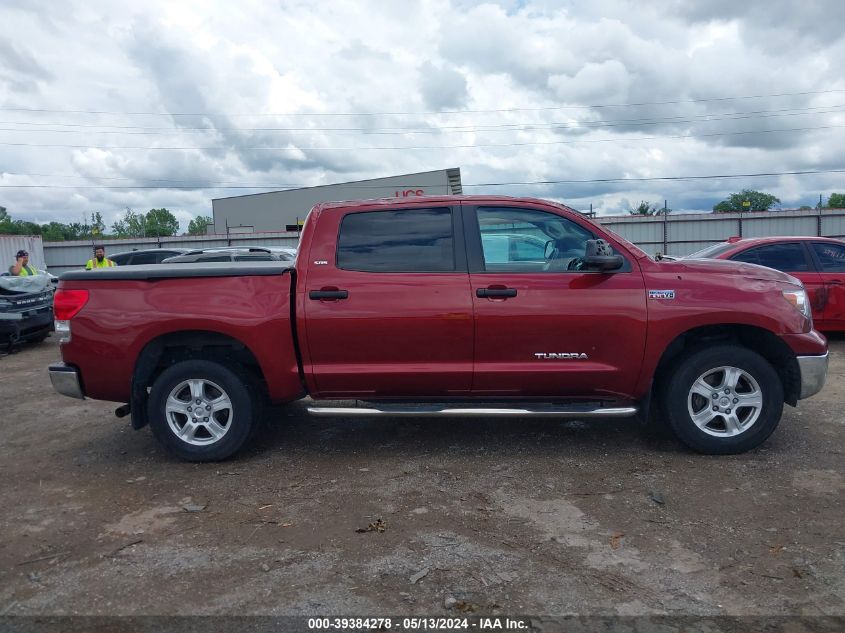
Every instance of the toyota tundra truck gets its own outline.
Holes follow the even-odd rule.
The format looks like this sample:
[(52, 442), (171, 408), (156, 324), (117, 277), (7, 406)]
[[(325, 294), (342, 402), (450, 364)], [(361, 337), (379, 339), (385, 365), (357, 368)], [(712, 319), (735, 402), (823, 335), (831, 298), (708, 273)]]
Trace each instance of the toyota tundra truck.
[(828, 366), (827, 340), (814, 329), (806, 291), (796, 278), (759, 265), (715, 260), (656, 261), (637, 247), (564, 205), (537, 199), (483, 196), (447, 196), (318, 204), (307, 217), (295, 262), (185, 264), (177, 266), (140, 266), (63, 273), (55, 298), (55, 330), (60, 334), (62, 362), (48, 368), (55, 390), (68, 396), (118, 402), (117, 415), (130, 415), (135, 430), (149, 425), (157, 439), (175, 455), (191, 461), (221, 460), (241, 450), (260, 424), (263, 404), (281, 405), (310, 396), (307, 409), (311, 416), (457, 416), (571, 419), (652, 417), (665, 422), (688, 448), (707, 454), (741, 453), (762, 444), (778, 426), (785, 403), (792, 406), (822, 389)]

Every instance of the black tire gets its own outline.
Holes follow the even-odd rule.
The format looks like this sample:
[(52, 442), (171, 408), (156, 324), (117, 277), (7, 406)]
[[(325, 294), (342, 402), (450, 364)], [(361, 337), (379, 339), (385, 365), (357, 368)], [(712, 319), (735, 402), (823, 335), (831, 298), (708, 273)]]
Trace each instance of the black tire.
[[(154, 436), (172, 453), (182, 459), (194, 462), (223, 461), (233, 455), (245, 445), (257, 427), (258, 407), (254, 398), (252, 387), (245, 373), (240, 374), (217, 362), (206, 360), (190, 360), (177, 363), (166, 369), (156, 379), (149, 395), (148, 419)], [(214, 418), (215, 412), (211, 411), (211, 417), (205, 419), (219, 424), (226, 431), (216, 440), (208, 427), (202, 423), (202, 418), (190, 418), (188, 413), (175, 413), (168, 417), (166, 402), (175, 388), (189, 380), (202, 381), (205, 386), (204, 402), (211, 402), (218, 393), (214, 385), (227, 395), (231, 406), (220, 413), (220, 417)], [(192, 419), (200, 420), (193, 427), (196, 431), (191, 443), (178, 435), (171, 422), (178, 428), (190, 425)], [(184, 387), (177, 395), (180, 401), (190, 393), (190, 387)], [(199, 445), (195, 442), (205, 442)]]
[[(706, 454), (739, 454), (759, 446), (775, 431), (781, 419), (784, 402), (783, 386), (777, 373), (767, 360), (755, 352), (742, 346), (723, 345), (693, 351), (681, 358), (670, 372), (663, 375), (667, 378), (660, 392), (660, 401), (668, 422), (678, 439), (694, 451)], [(744, 416), (747, 423), (753, 416), (753, 407), (730, 409), (735, 396), (749, 395), (757, 390), (746, 377), (740, 379), (737, 393), (727, 394), (713, 387), (707, 387), (720, 396), (714, 402), (705, 404), (704, 396), (692, 395), (692, 389), (698, 378), (715, 371), (708, 379), (716, 383), (720, 375), (726, 380), (727, 374), (718, 372), (720, 367), (738, 368), (756, 381), (762, 405), (756, 419), (734, 435), (729, 435), (730, 417), (726, 413), (733, 411), (738, 418)], [(706, 410), (705, 419), (713, 409), (711, 403), (721, 407), (712, 422), (705, 426), (709, 432), (699, 427), (690, 413), (700, 414)], [(723, 404), (722, 395), (731, 396), (726, 409)]]

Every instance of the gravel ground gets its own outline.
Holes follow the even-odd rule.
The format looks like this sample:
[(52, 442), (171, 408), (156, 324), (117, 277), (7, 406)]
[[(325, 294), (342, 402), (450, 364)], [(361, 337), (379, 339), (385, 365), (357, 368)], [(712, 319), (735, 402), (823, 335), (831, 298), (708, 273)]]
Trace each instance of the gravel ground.
[(176, 462), (157, 445), (148, 429), (136, 432), (112, 415), (115, 404), (67, 399), (52, 392), (45, 367), (60, 357), (55, 337), (0, 359), (0, 482), (0, 615), (53, 614), (400, 614), (521, 613), (554, 614), (845, 615), (845, 378), (845, 337), (831, 341), (831, 373), (824, 392), (794, 409), (787, 407), (780, 428), (763, 447), (741, 456), (701, 457), (631, 421), (562, 422), (527, 420), (424, 420), (308, 419), (302, 405), (268, 412), (267, 426), (254, 446), (235, 459), (218, 465)]

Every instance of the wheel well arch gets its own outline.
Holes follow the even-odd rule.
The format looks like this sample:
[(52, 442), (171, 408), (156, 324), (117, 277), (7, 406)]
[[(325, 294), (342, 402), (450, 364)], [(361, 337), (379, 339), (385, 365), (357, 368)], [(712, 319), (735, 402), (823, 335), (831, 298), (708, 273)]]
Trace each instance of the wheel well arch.
[(715, 324), (697, 327), (686, 331), (675, 337), (665, 349), (658, 363), (655, 373), (655, 382), (662, 381), (665, 375), (683, 355), (699, 348), (716, 344), (734, 344), (741, 345), (760, 354), (773, 366), (782, 382), (785, 402), (792, 406), (796, 406), (800, 392), (801, 381), (800, 370), (794, 352), (779, 336), (764, 328), (743, 324)]
[(147, 402), (148, 390), (160, 373), (177, 362), (200, 359), (217, 361), (227, 365), (231, 369), (236, 368), (265, 398), (268, 391), (264, 375), (258, 359), (249, 347), (241, 341), (229, 335), (209, 330), (179, 330), (160, 335), (146, 343), (136, 359), (132, 378), (130, 407), (133, 428), (138, 429), (147, 424)]

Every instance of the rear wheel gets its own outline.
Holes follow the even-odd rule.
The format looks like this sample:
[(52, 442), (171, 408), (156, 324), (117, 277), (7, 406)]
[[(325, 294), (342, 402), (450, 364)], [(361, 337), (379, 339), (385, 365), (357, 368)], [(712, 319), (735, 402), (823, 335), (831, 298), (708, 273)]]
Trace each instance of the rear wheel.
[(784, 397), (782, 384), (776, 372), (766, 359), (749, 349), (737, 346), (720, 346), (692, 352), (681, 360), (670, 374), (662, 394), (662, 404), (670, 426), (680, 440), (695, 451), (708, 454), (731, 454), (744, 452), (761, 444), (774, 432), (782, 415)]
[(215, 461), (228, 458), (242, 448), (256, 427), (256, 411), (249, 383), (229, 368), (217, 362), (202, 360), (191, 360), (177, 363), (161, 373), (155, 381), (150, 393), (149, 422), (155, 436), (165, 447), (180, 458), (190, 461)]

